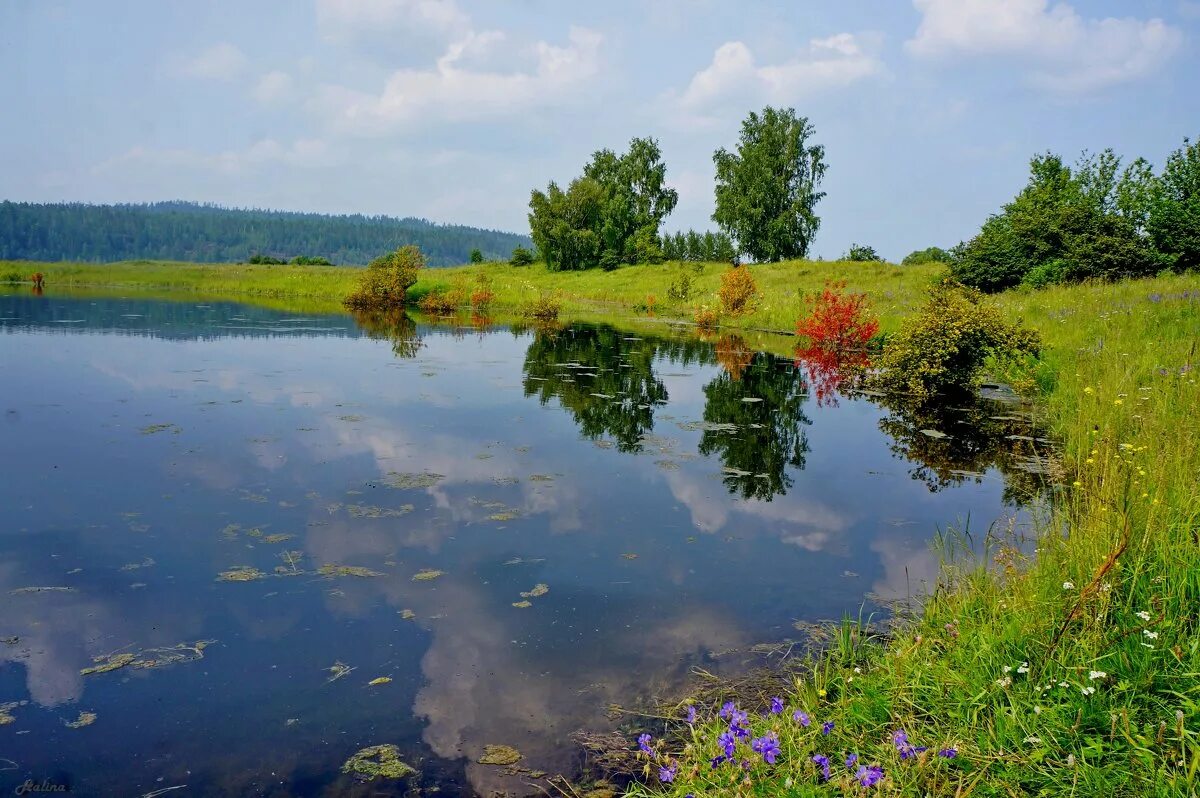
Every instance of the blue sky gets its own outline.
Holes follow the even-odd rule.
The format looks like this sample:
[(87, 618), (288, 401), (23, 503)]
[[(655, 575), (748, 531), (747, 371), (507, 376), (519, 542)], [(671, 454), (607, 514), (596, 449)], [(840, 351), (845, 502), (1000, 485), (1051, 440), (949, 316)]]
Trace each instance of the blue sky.
[(179, 198), (239, 206), (386, 214), (525, 231), (529, 189), (572, 179), (597, 148), (622, 149), (632, 136), (657, 137), (681, 200), (666, 229), (711, 228), (713, 149), (733, 146), (745, 112), (769, 104), (792, 106), (813, 122), (830, 164), (814, 254), (835, 258), (853, 242), (869, 243), (891, 259), (931, 244), (950, 245), (965, 237), (1022, 186), (1029, 156), (1048, 149), (1070, 156), (1107, 147), (1160, 164), (1185, 136), (1200, 136), (1199, 1), (900, 0), (751, 2), (664, 0), (595, 3), (441, 0), (211, 0), (207, 2), (0, 0), (0, 198), (37, 201), (142, 201)]

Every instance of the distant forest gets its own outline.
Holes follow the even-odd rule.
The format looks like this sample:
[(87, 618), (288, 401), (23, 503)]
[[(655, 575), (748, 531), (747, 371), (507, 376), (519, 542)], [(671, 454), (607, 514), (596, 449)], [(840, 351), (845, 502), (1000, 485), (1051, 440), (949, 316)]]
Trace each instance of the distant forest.
[(487, 260), (507, 260), (516, 246), (532, 247), (528, 236), (456, 225), (441, 225), (422, 219), (356, 215), (335, 216), (323, 214), (232, 208), (178, 201), (143, 204), (98, 205), (80, 204), (38, 204), (0, 201), (0, 259), (99, 262), (139, 259), (175, 260), (201, 262), (243, 262), (257, 254), (288, 260), (298, 256), (326, 258), (336, 264), (363, 264), (402, 245), (416, 244), (433, 267), (466, 263), (473, 249), (479, 249)]

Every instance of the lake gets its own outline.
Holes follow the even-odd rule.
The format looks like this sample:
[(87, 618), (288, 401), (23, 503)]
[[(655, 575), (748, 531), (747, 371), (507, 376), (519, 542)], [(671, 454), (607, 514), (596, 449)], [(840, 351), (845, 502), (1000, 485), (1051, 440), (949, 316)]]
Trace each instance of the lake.
[[(938, 529), (969, 525), (977, 540), (991, 523), (1021, 518), (1020, 499), (1038, 486), (1027, 461), (1032, 434), (1017, 404), (990, 401), (921, 415), (877, 397), (839, 395), (789, 359), (763, 354), (736, 335), (698, 337), (653, 320), (623, 330), (586, 324), (537, 329), (472, 323), (430, 325), (392, 316), (302, 315), (231, 303), (43, 296), (0, 293), (0, 442), (0, 709), (0, 793), (43, 780), (91, 795), (255, 795), (386, 794), (412, 784), (450, 794), (527, 793), (532, 776), (477, 762), (487, 744), (514, 745), (527, 769), (571, 775), (579, 759), (572, 732), (613, 727), (607, 708), (661, 695), (696, 667), (731, 673), (771, 658), (755, 645), (802, 639), (796, 624), (882, 611), (889, 601), (919, 593), (937, 572), (930, 544)], [(420, 773), (407, 782), (357, 783), (340, 768), (358, 749), (392, 743)]]

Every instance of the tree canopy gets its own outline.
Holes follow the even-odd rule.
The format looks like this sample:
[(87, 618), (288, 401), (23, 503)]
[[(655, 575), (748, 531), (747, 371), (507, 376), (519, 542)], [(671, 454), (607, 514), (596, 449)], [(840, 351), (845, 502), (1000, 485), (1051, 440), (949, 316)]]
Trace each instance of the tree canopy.
[(534, 190), (531, 195), (529, 220), (533, 240), (549, 268), (555, 270), (573, 270), (603, 266), (610, 269), (623, 262), (634, 263), (657, 262), (663, 259), (658, 237), (659, 228), (664, 218), (672, 212), (678, 200), (677, 191), (665, 186), (666, 168), (657, 142), (649, 138), (634, 138), (626, 153), (618, 154), (606, 149), (594, 153), (582, 176), (572, 181), (565, 192), (552, 181), (545, 192)]
[(757, 261), (776, 261), (805, 256), (820, 225), (814, 206), (826, 195), (818, 190), (826, 170), (824, 146), (809, 143), (815, 130), (806, 117), (797, 116), (794, 110), (765, 107), (761, 113), (752, 112), (742, 123), (740, 140), (735, 152), (718, 149), (713, 157), (716, 168), (716, 208), (711, 218), (736, 241), (740, 249)]

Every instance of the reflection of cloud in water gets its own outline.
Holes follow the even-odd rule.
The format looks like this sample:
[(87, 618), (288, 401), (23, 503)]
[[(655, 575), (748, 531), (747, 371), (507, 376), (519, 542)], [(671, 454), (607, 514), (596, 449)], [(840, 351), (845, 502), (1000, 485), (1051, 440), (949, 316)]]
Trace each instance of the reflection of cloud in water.
[(738, 515), (748, 516), (753, 520), (768, 523), (777, 531), (782, 541), (815, 552), (823, 549), (835, 536), (849, 528), (854, 519), (828, 505), (794, 495), (778, 497), (769, 502), (754, 499), (738, 500), (730, 498), (723, 484), (716, 480), (698, 476), (680, 470), (664, 474), (673, 496), (688, 508), (692, 522), (698, 529), (708, 533), (717, 533), (729, 525), (731, 517)]
[(575, 753), (567, 742), (571, 733), (579, 728), (606, 728), (606, 706), (645, 693), (650, 678), (676, 671), (682, 658), (699, 651), (728, 649), (746, 642), (735, 621), (707, 610), (684, 611), (635, 629), (599, 630), (606, 638), (602, 656), (575, 658), (562, 653), (544, 660), (520, 641), (522, 632), (507, 620), (526, 620), (524, 613), (553, 611), (547, 598), (530, 610), (517, 610), (491, 601), (481, 592), (458, 584), (439, 590), (439, 604), (447, 617), (432, 623), (433, 640), (421, 663), (427, 681), (415, 700), (414, 711), (429, 720), (423, 737), (437, 755), (453, 759), (467, 757), (467, 778), (481, 794), (521, 786), (519, 781), (503, 776), (497, 768), (479, 765), (475, 761), (488, 743), (512, 744), (521, 750), (529, 767), (569, 773)]

